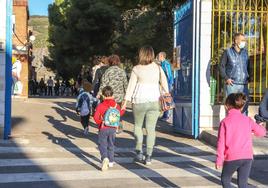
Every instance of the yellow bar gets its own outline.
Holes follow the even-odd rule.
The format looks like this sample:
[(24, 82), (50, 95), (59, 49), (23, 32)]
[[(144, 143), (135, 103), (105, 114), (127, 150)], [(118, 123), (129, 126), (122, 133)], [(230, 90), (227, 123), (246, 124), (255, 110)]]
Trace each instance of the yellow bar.
[(268, 46), (267, 41), (268, 43), (267, 39), (268, 41), (268, 13), (266, 13), (266, 89), (268, 86)]
[[(248, 41), (248, 47), (249, 59), (251, 55), (250, 49), (251, 51), (251, 39), (250, 41), (251, 35), (251, 31), (250, 33), (251, 27), (251, 12), (249, 12), (248, 17), (248, 28), (249, 32)], [(249, 9), (251, 9), (251, 0), (249, 0)], [(251, 83), (249, 83), (248, 86), (249, 89), (251, 84)], [(251, 63), (251, 61), (248, 62)]]
[[(255, 35), (254, 40), (254, 80), (253, 78), (254, 82), (254, 91), (253, 100), (255, 104), (256, 100), (256, 88), (257, 90), (256, 85), (256, 63), (257, 59), (256, 61), (257, 56), (256, 58), (257, 48), (257, 40), (256, 36), (257, 30), (257, 22), (256, 24), (257, 16), (257, 12), (255, 12), (254, 19), (254, 37)], [(257, 2), (255, 5), (255, 10), (257, 10)]]
[(236, 32), (239, 32), (239, 27), (238, 29), (239, 25), (238, 23), (239, 21), (239, 12), (240, 14), (239, 7), (239, 0), (237, 0), (237, 6), (236, 19)]
[[(220, 41), (221, 43), (220, 38), (221, 40), (220, 31), (220, 25), (221, 27), (220, 23), (221, 19), (220, 21), (221, 15), (221, 7), (220, 0), (217, 2), (219, 2), (218, 5), (218, 37), (217, 35), (218, 39), (218, 47), (217, 51), (218, 49), (218, 53), (219, 55), (220, 49)], [(218, 72), (217, 77), (217, 85), (219, 86), (220, 84), (220, 76)], [(221, 87), (217, 87), (217, 91), (218, 95), (217, 100), (220, 101), (219, 95), (220, 93), (220, 88)], [(218, 64), (220, 60), (220, 58), (218, 54), (217, 60)]]
[[(243, 22), (241, 23), (244, 23), (245, 15), (245, 10), (246, 2), (244, 1), (242, 1), (243, 10), (242, 17)], [(245, 31), (245, 24), (242, 24), (242, 32), (244, 35)]]
[[(232, 44), (233, 30), (233, 12), (230, 12), (230, 16), (231, 14), (230, 19), (230, 24), (231, 22), (230, 31), (231, 31), (230, 38), (230, 43)], [(231, 0), (231, 10), (233, 10), (233, 0)]]
[(225, 0), (224, 13), (224, 50), (226, 47), (226, 42), (227, 32), (226, 34), (227, 26), (227, 0)]
[(259, 65), (260, 69), (260, 78), (259, 93), (259, 99), (261, 102), (262, 96), (262, 80), (263, 82), (262, 75), (262, 63), (263, 65), (262, 59), (263, 53), (262, 48), (263, 42), (262, 44), (263, 36), (263, 0), (262, 0), (261, 7), (262, 11), (261, 15), (261, 19), (260, 23), (261, 21), (260, 32), (260, 67)]

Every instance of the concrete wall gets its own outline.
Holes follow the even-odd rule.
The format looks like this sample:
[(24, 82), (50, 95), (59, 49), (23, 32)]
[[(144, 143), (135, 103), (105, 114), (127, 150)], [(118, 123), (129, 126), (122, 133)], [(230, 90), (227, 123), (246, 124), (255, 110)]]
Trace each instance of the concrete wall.
[[(0, 134), (2, 133), (4, 126), (5, 105), (5, 51), (0, 51)], [(0, 42), (4, 42), (2, 46), (5, 48), (6, 32), (6, 0), (0, 0)]]

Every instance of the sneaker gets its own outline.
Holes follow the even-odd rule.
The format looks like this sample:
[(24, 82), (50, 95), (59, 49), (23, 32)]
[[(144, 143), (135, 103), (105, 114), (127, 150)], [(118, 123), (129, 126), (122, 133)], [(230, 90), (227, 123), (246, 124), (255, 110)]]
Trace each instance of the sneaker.
[(87, 126), (84, 130), (84, 135), (88, 135), (89, 133), (89, 128)]
[(152, 161), (151, 156), (147, 155), (145, 161), (145, 165), (151, 165), (152, 163)]
[(169, 119), (170, 118), (167, 118), (161, 117), (160, 120), (161, 121), (167, 122)]
[(108, 158), (104, 158), (102, 162), (102, 171), (104, 171), (108, 170), (109, 164), (109, 159)]
[(134, 157), (134, 162), (141, 163), (143, 163), (145, 158), (145, 157), (142, 152), (138, 151), (137, 152), (135, 159)]
[(114, 162), (109, 162), (108, 167), (111, 168), (114, 166)]

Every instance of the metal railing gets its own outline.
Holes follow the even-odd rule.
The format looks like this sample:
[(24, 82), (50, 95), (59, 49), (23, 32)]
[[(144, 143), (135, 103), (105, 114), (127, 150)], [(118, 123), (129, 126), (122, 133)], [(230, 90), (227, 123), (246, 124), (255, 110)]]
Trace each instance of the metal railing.
[(268, 31), (267, 27), (268, 23), (268, 0), (212, 0), (212, 41), (211, 74), (214, 79), (216, 79), (216, 96), (214, 102), (219, 103), (223, 102), (223, 82), (219, 75), (218, 66), (221, 56), (224, 50), (232, 45), (233, 34), (237, 32), (244, 33), (247, 38), (247, 47), (250, 59), (250, 77), (251, 77), (249, 85), (250, 102), (254, 103), (258, 103), (262, 98), (263, 93), (268, 86)]

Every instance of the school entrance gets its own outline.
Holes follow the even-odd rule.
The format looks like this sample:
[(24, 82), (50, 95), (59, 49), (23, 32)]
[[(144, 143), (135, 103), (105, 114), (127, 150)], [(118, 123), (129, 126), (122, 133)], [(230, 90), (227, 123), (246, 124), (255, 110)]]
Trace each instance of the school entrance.
[[(267, 44), (268, 32), (267, 28), (268, 20), (268, 0), (188, 0), (185, 4), (178, 8), (174, 12), (174, 59), (176, 63), (175, 76), (175, 90), (174, 97), (176, 105), (174, 112), (174, 131), (197, 138), (203, 130), (212, 130), (217, 129), (220, 121), (225, 115), (224, 107), (222, 106), (224, 90), (223, 92), (223, 81), (220, 77), (218, 69), (220, 58), (224, 50), (232, 45), (233, 36), (237, 31), (245, 34), (247, 38), (247, 47), (250, 59), (250, 81), (249, 85), (250, 101), (251, 105), (258, 105), (261, 100), (266, 88), (268, 88), (268, 51)], [(251, 116), (256, 112), (256, 106), (251, 106)]]
[(212, 3), (212, 42), (211, 47), (212, 63), (211, 72), (212, 80), (216, 81), (214, 87), (216, 86), (216, 90), (212, 91), (211, 95), (216, 97), (212, 97), (212, 103), (222, 103), (223, 99), (223, 83), (219, 75), (218, 66), (223, 50), (232, 45), (233, 37), (232, 39), (233, 34), (237, 32), (244, 33), (247, 38), (247, 47), (250, 58), (250, 82), (248, 86), (249, 87), (250, 103), (257, 104), (261, 101), (263, 93), (268, 86), (268, 51), (267, 44), (268, 32), (267, 28), (268, 18), (268, 0), (213, 0)]

